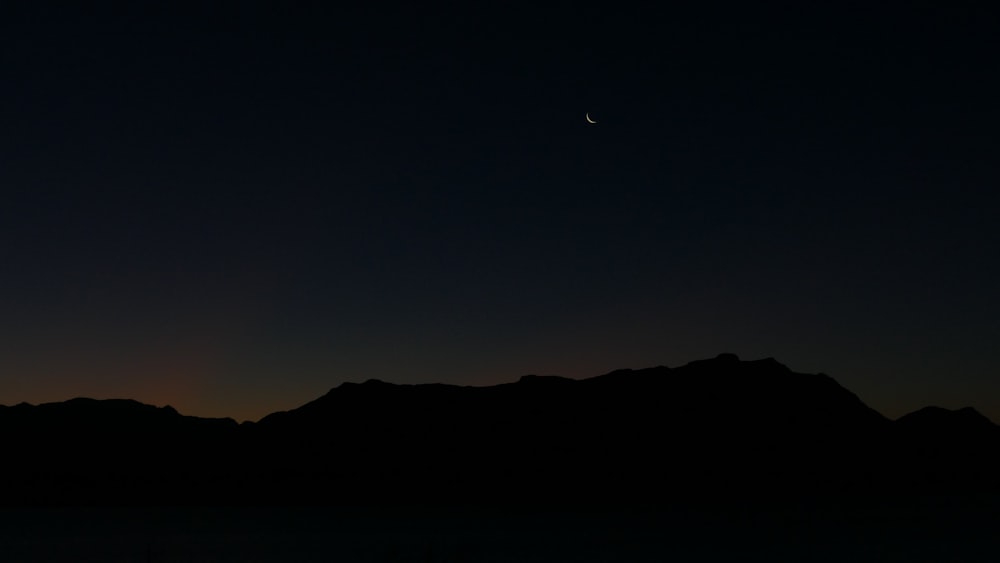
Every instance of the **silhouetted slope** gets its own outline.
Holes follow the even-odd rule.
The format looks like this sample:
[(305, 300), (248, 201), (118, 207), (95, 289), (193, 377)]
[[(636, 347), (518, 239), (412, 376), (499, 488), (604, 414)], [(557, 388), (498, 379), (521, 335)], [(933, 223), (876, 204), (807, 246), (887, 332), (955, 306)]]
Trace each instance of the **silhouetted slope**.
[(934, 406), (929, 406), (903, 416), (896, 420), (896, 426), (906, 432), (918, 435), (925, 439), (941, 439), (948, 440), (961, 439), (969, 437), (978, 438), (986, 438), (997, 434), (999, 427), (982, 414), (970, 407), (952, 410)]
[(897, 454), (893, 456), (906, 487), (915, 490), (950, 490), (981, 491), (996, 490), (1000, 471), (1000, 428), (971, 407), (954, 410), (931, 406), (926, 407), (897, 419), (894, 424), (894, 447)]
[[(263, 418), (254, 430), (269, 447), (284, 452), (272, 459), (271, 473), (299, 483), (301, 465), (335, 477), (334, 482), (379, 483), (370, 495), (409, 494), (422, 489), (427, 495), (515, 497), (642, 499), (687, 494), (779, 493), (847, 486), (869, 477), (869, 437), (888, 430), (889, 422), (827, 376), (796, 374), (774, 361), (741, 362), (734, 356), (725, 355), (674, 369), (664, 367), (620, 371), (581, 381), (550, 377), (526, 376), (516, 383), (480, 388), (439, 385), (392, 385), (373, 380), (362, 384), (345, 384), (301, 408)], [(332, 496), (365, 495), (364, 489), (326, 491)], [(284, 460), (297, 456), (297, 462), (288, 466)]]
[(230, 462), (236, 455), (233, 438), (237, 425), (230, 419), (211, 419), (183, 416), (170, 407), (157, 408), (130, 400), (99, 400), (80, 398), (64, 402), (33, 405), (24, 404), (0, 408), (0, 435), (5, 451), (3, 474), (10, 485), (6, 500), (34, 504), (70, 502), (86, 503), (162, 501), (178, 495), (183, 496), (193, 487), (224, 478), (231, 470)]
[(999, 440), (996, 426), (971, 410), (924, 409), (892, 423), (826, 375), (794, 373), (772, 359), (745, 362), (726, 354), (678, 367), (622, 370), (583, 380), (528, 375), (513, 383), (484, 387), (444, 385), (396, 385), (375, 380), (344, 384), (298, 409), (271, 414), (254, 424), (184, 417), (168, 407), (158, 409), (130, 401), (76, 400), (37, 406), (0, 407), (0, 433), (9, 456), (0, 476), (15, 484), (6, 502), (175, 503), (393, 503), (408, 502), (657, 503), (680, 499), (772, 499), (863, 496), (878, 493), (904, 494), (957, 493), (994, 488)]

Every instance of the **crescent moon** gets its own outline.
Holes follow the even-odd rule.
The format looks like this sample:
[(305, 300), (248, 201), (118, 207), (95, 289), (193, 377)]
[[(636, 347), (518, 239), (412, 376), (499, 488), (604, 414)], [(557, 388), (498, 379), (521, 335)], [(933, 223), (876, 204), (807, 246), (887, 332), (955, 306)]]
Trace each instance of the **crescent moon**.
[(596, 124), (598, 122), (596, 121), (591, 119), (589, 115), (589, 111), (585, 114), (585, 118), (588, 123), (592, 124)]

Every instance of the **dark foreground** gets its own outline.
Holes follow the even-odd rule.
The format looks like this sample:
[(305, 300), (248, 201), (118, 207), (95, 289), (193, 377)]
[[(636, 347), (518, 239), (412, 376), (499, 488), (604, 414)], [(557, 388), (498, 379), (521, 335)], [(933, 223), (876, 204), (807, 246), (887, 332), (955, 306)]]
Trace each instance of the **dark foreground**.
[(0, 562), (423, 562), (816, 561), (941, 562), (1000, 561), (1000, 427), (971, 409), (925, 408), (895, 420), (887, 419), (824, 374), (797, 374), (771, 359), (746, 362), (725, 354), (679, 367), (619, 371), (585, 380), (527, 376), (515, 383), (479, 388), (439, 385), (345, 384), (295, 410), (271, 415), (254, 424), (183, 416), (173, 410), (126, 401), (77, 400), (0, 408), (0, 436), (5, 456), (0, 468)]
[(391, 508), (15, 508), (0, 510), (0, 560), (15, 562), (242, 562), (468, 562), (817, 561), (940, 562), (997, 561), (1000, 553), (996, 500), (938, 498), (867, 506), (752, 505), (719, 507), (692, 505), (656, 509), (554, 510), (395, 507)]

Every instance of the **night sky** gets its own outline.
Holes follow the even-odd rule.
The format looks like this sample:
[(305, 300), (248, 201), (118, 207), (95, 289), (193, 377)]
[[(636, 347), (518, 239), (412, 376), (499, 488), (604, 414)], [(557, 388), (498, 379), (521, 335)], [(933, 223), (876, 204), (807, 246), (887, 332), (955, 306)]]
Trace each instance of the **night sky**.
[(530, 373), (588, 377), (625, 367), (674, 366), (730, 351), (748, 360), (772, 356), (796, 371), (827, 373), (890, 418), (929, 404), (954, 408), (970, 404), (1000, 423), (1000, 194), (1000, 67), (996, 54), (997, 13), (988, 3), (885, 7), (697, 3), (649, 8), (618, 2), (521, 7), (465, 2), (454, 5), (212, 3), (63, 8), (5, 1), (0, 12), (0, 404), (120, 397), (174, 407), (185, 414), (250, 419), (299, 406), (343, 382), (377, 378), (396, 383), (496, 384)]

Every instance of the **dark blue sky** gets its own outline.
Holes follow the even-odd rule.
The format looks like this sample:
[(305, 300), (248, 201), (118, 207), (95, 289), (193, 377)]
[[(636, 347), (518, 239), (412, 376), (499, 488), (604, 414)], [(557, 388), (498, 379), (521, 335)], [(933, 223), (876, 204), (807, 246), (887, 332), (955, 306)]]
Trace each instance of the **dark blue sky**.
[(749, 359), (772, 355), (796, 371), (827, 372), (889, 417), (929, 404), (975, 407), (1000, 422), (1000, 366), (995, 356), (1000, 329), (997, 209), (1000, 80), (991, 50), (998, 14), (985, 5), (873, 8), (704, 5), (698, 7), (567, 4), (525, 8), (282, 5), (208, 3), (195, 7), (54, 8), (38, 3), (0, 8), (0, 238), (0, 403), (39, 402), (81, 396), (133, 398), (194, 414), (250, 418), (300, 405), (344, 381), (499, 383), (529, 372), (587, 377), (617, 368), (676, 365), (729, 350)]

